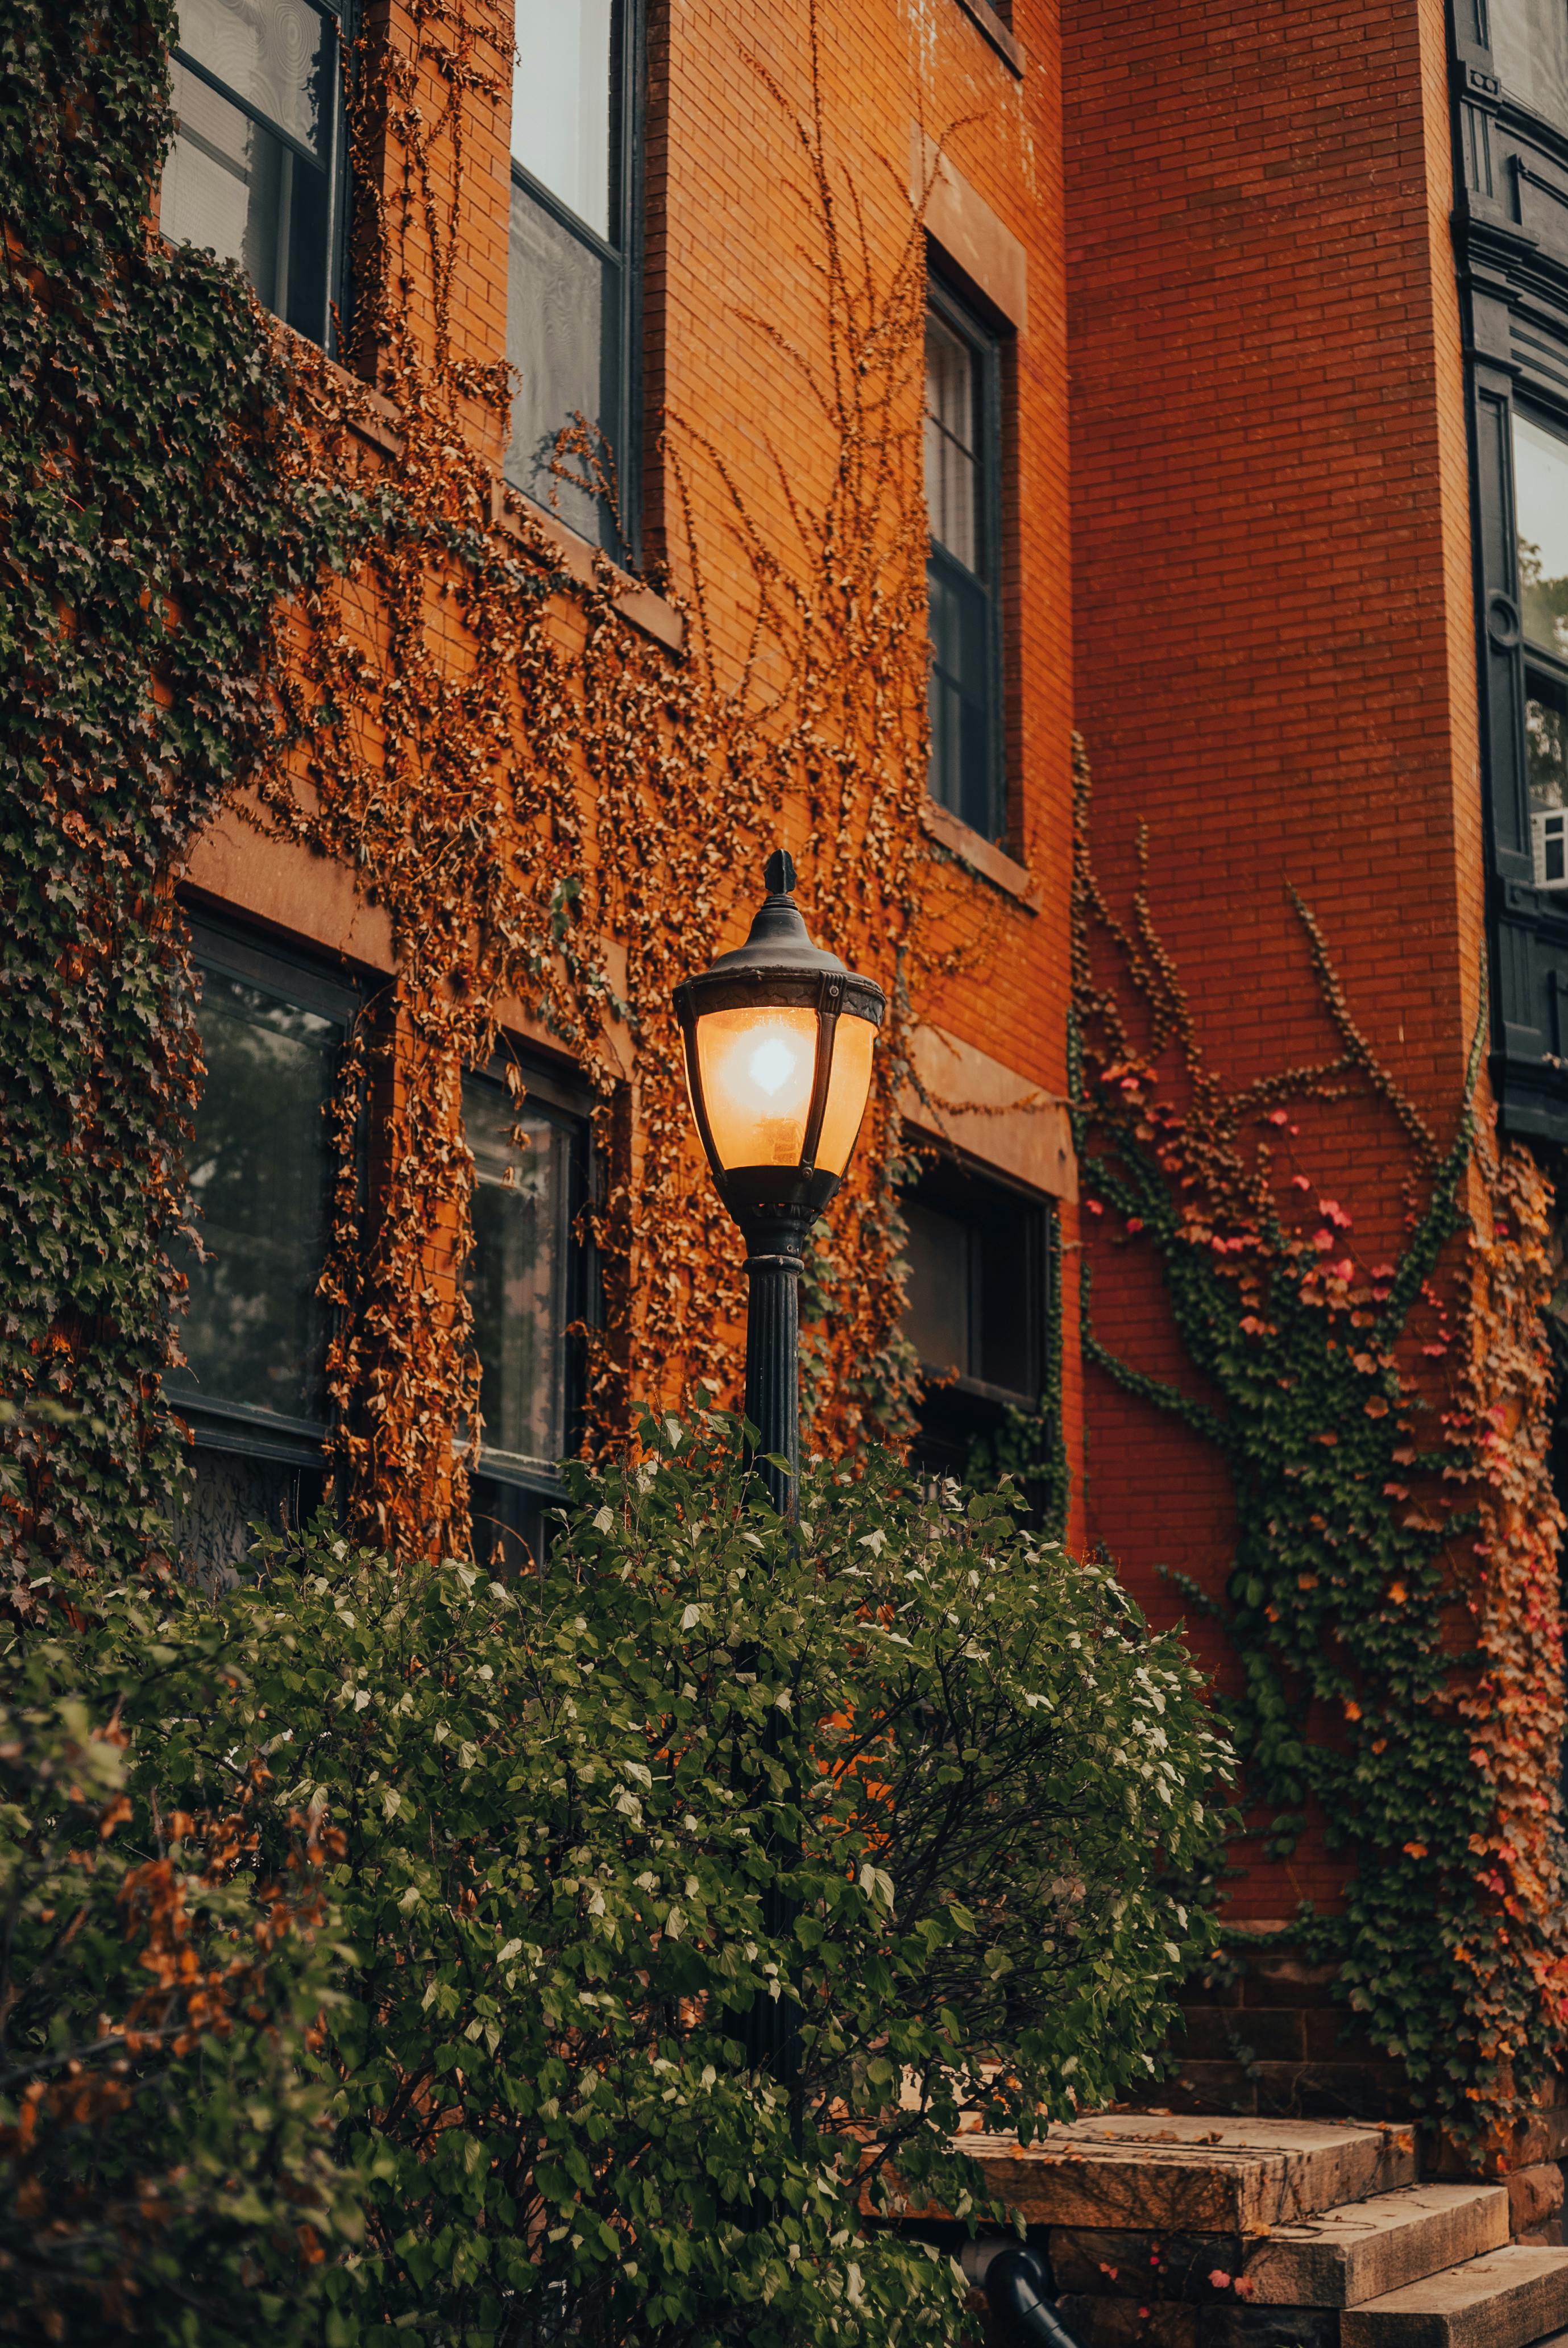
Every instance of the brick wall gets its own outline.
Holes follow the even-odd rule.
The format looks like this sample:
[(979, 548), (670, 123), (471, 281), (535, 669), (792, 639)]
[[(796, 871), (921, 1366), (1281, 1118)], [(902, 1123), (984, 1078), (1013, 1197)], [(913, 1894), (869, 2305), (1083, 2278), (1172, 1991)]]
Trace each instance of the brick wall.
[[(908, 235), (911, 128), (941, 137), (975, 199), (1027, 256), (1028, 317), (1011, 362), (1008, 443), (1011, 510), (1006, 553), (1011, 855), (1028, 867), (1028, 890), (963, 873), (942, 944), (970, 947), (972, 966), (916, 1008), (1050, 1095), (1064, 1093), (1071, 699), (1065, 315), (1058, 26), (1051, 0), (1018, 0), (1010, 59), (959, 0), (824, 0), (821, 22), (827, 131), (849, 242), (851, 178), (870, 255), (886, 270)], [(671, 524), (666, 439), (712, 442), (764, 531), (786, 541), (791, 522), (779, 474), (807, 504), (823, 489), (832, 445), (822, 420), (789, 384), (758, 320), (825, 366), (809, 226), (797, 202), (794, 137), (743, 55), (749, 46), (794, 106), (809, 98), (806, 0), (719, 6), (713, 0), (653, 0), (649, 11), (643, 346), (644, 535), (682, 592), (693, 583)], [(486, 75), (509, 88), (509, 32), (501, 11), (474, 11), (471, 47), (449, 19), (456, 71), (425, 74), (397, 97), (442, 129), (431, 143), (429, 187), (405, 186), (395, 140), (373, 136), (365, 158), (387, 211), (414, 204), (413, 270), (401, 295), (406, 318), (429, 349), (436, 312), (418, 209), (446, 212), (458, 140), (466, 171), (452, 324), (454, 355), (476, 370), (505, 360), (509, 110), (479, 86)], [(384, 967), (385, 936), (345, 911), (343, 876), (302, 849), (259, 841), (236, 816), (200, 846), (190, 879), (210, 907), (231, 906), (286, 933)], [(745, 582), (723, 484), (695, 458), (688, 469), (705, 592), (722, 660), (737, 668), (746, 643)], [(377, 0), (364, 19), (400, 59), (414, 56), (413, 16), (402, 0)], [(504, 448), (492, 414), (464, 402), (453, 422), (497, 468)], [(1077, 1411), (1075, 1257), (1068, 1253), (1069, 1411)], [(362, 333), (354, 365), (378, 384), (378, 354)], [(455, 623), (443, 646), (458, 665), (468, 656)]]
[[(1095, 772), (1095, 859), (1119, 908), (1130, 898), (1136, 825), (1150, 826), (1153, 912), (1177, 962), (1214, 1068), (1238, 1080), (1334, 1055), (1286, 880), (1317, 911), (1360, 1026), (1440, 1132), (1451, 1132), (1479, 1004), (1482, 908), (1466, 467), (1454, 271), (1448, 238), (1449, 141), (1442, 13), (1436, 0), (1323, 10), (1298, 0), (1143, 7), (1135, 0), (1068, 0), (1064, 48), (1077, 709)], [(1222, 1586), (1232, 1537), (1226, 1481), (1198, 1442), (1095, 1376), (1087, 1403), (1088, 1523), (1159, 1618), (1177, 1611), (1159, 1566)], [(1299, 1162), (1356, 1216), (1358, 1238), (1373, 1248), (1398, 1239), (1404, 1160), (1388, 1117), (1368, 1107), (1304, 1117)], [(1163, 1375), (1184, 1375), (1173, 1325), (1150, 1260), (1096, 1240), (1095, 1324), (1115, 1353)], [(1333, 1905), (1342, 1872), (1313, 1831), (1287, 1866), (1253, 1864), (1235, 1900), (1239, 1916), (1286, 1917), (1303, 1897)], [(1199, 1636), (1225, 1678), (1231, 1666), (1205, 1632)]]

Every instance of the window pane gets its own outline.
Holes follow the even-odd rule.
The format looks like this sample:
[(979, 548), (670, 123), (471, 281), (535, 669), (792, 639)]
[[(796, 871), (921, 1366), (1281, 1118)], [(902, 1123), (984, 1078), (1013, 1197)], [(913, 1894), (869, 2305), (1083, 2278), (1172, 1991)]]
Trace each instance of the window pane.
[(561, 1126), (527, 1107), (516, 1108), (500, 1086), (473, 1078), (464, 1087), (465, 1132), (475, 1159), (474, 1247), (466, 1278), (480, 1364), (484, 1449), (552, 1469), (565, 1449), (565, 1332), (568, 1315), (570, 1137)]
[(1568, 659), (1568, 442), (1516, 410), (1513, 424), (1517, 540), (1522, 629), (1525, 638)]
[(506, 478), (542, 505), (549, 506), (553, 489), (561, 518), (586, 538), (613, 548), (615, 534), (611, 518), (589, 493), (551, 479), (549, 467), (558, 434), (580, 412), (602, 432), (619, 461), (621, 422), (619, 411), (620, 290), (619, 268), (583, 242), (516, 183), (511, 197), (507, 355), (517, 373)]
[(198, 1568), (208, 1588), (231, 1587), (253, 1544), (257, 1523), (278, 1534), (294, 1531), (308, 1524), (324, 1498), (324, 1478), (320, 1470), (198, 1446), (190, 1458), (191, 1481), (186, 1504), (171, 1513), (171, 1545), (176, 1553)]
[(315, 1292), (329, 1234), (331, 1177), (325, 1113), (341, 1031), (333, 1022), (214, 972), (204, 973), (199, 1024), (207, 1072), (190, 1156), (190, 1179), (206, 1262), (183, 1256), (190, 1290), (183, 1341), (189, 1366), (173, 1382), (199, 1397), (319, 1423), (325, 1413), (323, 1380), (329, 1312)]
[(925, 487), (932, 538), (973, 572), (981, 569), (980, 469), (978, 440), (979, 371), (977, 355), (939, 316), (928, 313), (926, 332)]
[(932, 797), (987, 839), (997, 831), (990, 722), (992, 676), (990, 606), (982, 586), (936, 550), (928, 567), (930, 653), (929, 708), (932, 740), (928, 787)]
[(955, 1371), (962, 1376), (970, 1369), (968, 1231), (961, 1220), (925, 1204), (910, 1201), (901, 1208), (907, 1229), (906, 1261), (907, 1265), (907, 1301), (901, 1325), (922, 1364), (938, 1372)]
[(979, 1299), (976, 1375), (988, 1384), (1034, 1400), (1037, 1385), (1034, 1354), (1037, 1269), (1030, 1214), (999, 1203), (981, 1208), (977, 1220)]
[(1532, 671), (1526, 678), (1526, 744), (1529, 794), (1532, 812), (1568, 807), (1568, 690), (1553, 680)]
[(240, 263), (264, 305), (314, 341), (325, 339), (332, 240), (332, 181), (329, 169), (308, 162), (175, 59), (170, 69), (178, 126), (161, 184), (160, 230), (171, 241), (210, 250), (219, 259)]
[(1503, 88), (1518, 101), (1558, 126), (1568, 129), (1568, 8), (1563, 0), (1490, 0), (1491, 49)]
[(325, 162), (330, 152), (335, 42), (331, 23), (306, 0), (179, 0), (179, 47), (234, 93)]
[(610, 165), (612, 0), (516, 0), (515, 36), (518, 57), (513, 83), (511, 150), (515, 160), (601, 238), (612, 240)]

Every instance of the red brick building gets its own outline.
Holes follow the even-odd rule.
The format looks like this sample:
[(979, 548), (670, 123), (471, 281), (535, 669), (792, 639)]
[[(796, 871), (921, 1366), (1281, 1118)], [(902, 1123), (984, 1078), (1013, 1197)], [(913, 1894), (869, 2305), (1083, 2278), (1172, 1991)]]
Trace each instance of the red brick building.
[[(1138, 828), (1145, 826), (1149, 911), (1184, 989), (1208, 1066), (1235, 1090), (1332, 1056), (1335, 1043), (1292, 887), (1315, 914), (1348, 1007), (1394, 1084), (1446, 1145), (1457, 1129), (1478, 1022), (1486, 1040), (1478, 1112), (1551, 1172), (1567, 1127), (1560, 1012), (1563, 974), (1562, 541), (1568, 467), (1568, 108), (1560, 12), (1525, 0), (1441, 6), (1064, 9), (1064, 132), (1071, 421), (1075, 707), (1093, 766), (1093, 855), (1110, 902), (1125, 914), (1136, 890)], [(1174, 1610), (1173, 1574), (1224, 1597), (1238, 1536), (1235, 1490), (1218, 1452), (1177, 1421), (1097, 1372), (1088, 1381), (1085, 1518), (1157, 1615)], [(1309, 1108), (1292, 1157), (1306, 1189), (1353, 1204), (1361, 1261), (1397, 1252), (1405, 1226), (1409, 1138), (1384, 1099)], [(1327, 2017), (1278, 2012), (1228, 2037), (1198, 2017), (1194, 2085), (1251, 2109), (1286, 2108), (1318, 2087), (1334, 2109), (1358, 2094)], [(1194, 1391), (1164, 1291), (1146, 1255), (1108, 1239), (1095, 1242), (1095, 1330), (1117, 1357)], [(1344, 1907), (1348, 1862), (1310, 1810), (1288, 1858), (1246, 1850), (1229, 1912), (1257, 1930)], [(1542, 1697), (1560, 1732), (1555, 1620), (1539, 1622)], [(1216, 1626), (1195, 1628), (1224, 1684), (1239, 1685), (1236, 1658)], [(1265, 2059), (1244, 2076), (1235, 2042), (1252, 2036)]]
[[(252, 20), (221, 0), (187, 0), (172, 70), (179, 129), (160, 191), (162, 230), (241, 263), (264, 303), (327, 354), (353, 414), (343, 458), (397, 480), (412, 463), (399, 410), (424, 367), (455, 383), (459, 450), (501, 533), (529, 534), (580, 581), (600, 555), (669, 584), (669, 596), (620, 580), (617, 624), (678, 668), (696, 570), (720, 685), (744, 668), (753, 581), (735, 536), (736, 499), (770, 544), (791, 541), (792, 500), (830, 495), (833, 433), (788, 375), (783, 346), (833, 366), (795, 116), (813, 96), (810, 14), (595, 0), (575, 6), (470, 7), (436, 25), (396, 1), (351, 20), (307, 0)], [(1071, 722), (1066, 322), (1057, 24), (1053, 11), (948, 0), (927, 21), (897, 6), (820, 12), (817, 74), (824, 156), (870, 285), (891, 281), (914, 235), (924, 270), (935, 751), (917, 834), (941, 887), (931, 955), (961, 949), (967, 966), (930, 978), (916, 1002), (904, 1104), (931, 1155), (909, 1199), (913, 1334), (928, 1367), (958, 1375), (929, 1390), (927, 1444), (948, 1466), (1020, 1410), (1056, 1439), (1077, 1408), (1072, 1153), (1065, 1110)], [(333, 1436), (327, 1308), (315, 1292), (328, 1244), (325, 1107), (341, 1041), (393, 976), (396, 924), (373, 877), (236, 809), (198, 844), (183, 880), (203, 972), (207, 1081), (193, 1164), (213, 1262), (196, 1267), (179, 1402), (195, 1431), (198, 1487), (184, 1537), (215, 1559), (231, 1552), (247, 1514), (309, 1506)], [(628, 1037), (612, 1102), (533, 1002), (507, 992), (497, 1046), (527, 1085), (528, 1176), (510, 1175), (499, 1058), (466, 1073), (464, 1119), (477, 1167), (475, 1255), (466, 1270), (483, 1378), (482, 1540), (536, 1540), (559, 1457), (580, 1433), (584, 1395), (573, 1326), (636, 1322), (637, 1278), (610, 1297), (579, 1212), (640, 1159), (638, 1048)], [(554, 445), (578, 414), (603, 434), (618, 476), (613, 505), (551, 473)], [(402, 238), (395, 316), (366, 292), (381, 237)], [(399, 206), (417, 172), (434, 206), (456, 204), (443, 244)], [(780, 825), (812, 887), (808, 809), (786, 797)], [(613, 983), (625, 983), (626, 933), (600, 937)], [(510, 417), (474, 391), (512, 367)], [(914, 367), (899, 428), (917, 445), (920, 369)], [(365, 1141), (374, 1220), (378, 1138), (374, 1104)], [(431, 1278), (453, 1278), (436, 1225)]]
[[(1568, 1134), (1560, 1002), (1568, 975), (1563, 780), (1568, 715), (1568, 37), (1541, 0), (1368, 7), (1139, 8), (1127, 0), (887, 0), (817, 11), (815, 89), (825, 178), (811, 193), (812, 18), (806, 4), (733, 13), (694, 0), (472, 0), (443, 18), (393, 0), (343, 16), (330, 0), (283, 0), (253, 19), (225, 0), (184, 0), (174, 73), (180, 129), (159, 197), (162, 230), (234, 260), (344, 388), (357, 458), (399, 478), (421, 368), (455, 388), (441, 429), (498, 543), (609, 588), (614, 625), (680, 675), (698, 610), (721, 686), (749, 672), (757, 571), (747, 546), (785, 547), (835, 496), (846, 446), (797, 370), (831, 384), (844, 353), (824, 298), (821, 190), (838, 206), (850, 284), (894, 285), (913, 236), (921, 274), (925, 385), (890, 395), (888, 446), (923, 431), (931, 747), (915, 830), (936, 880), (899, 1086), (908, 1297), (926, 1457), (957, 1468), (1004, 1435), (1066, 1453), (1070, 1540), (1102, 1542), (1153, 1613), (1175, 1611), (1166, 1569), (1222, 1597), (1235, 1540), (1232, 1486), (1212, 1448), (1081, 1360), (1077, 1175), (1068, 1114), (1073, 725), (1093, 767), (1093, 856), (1113, 906), (1129, 905), (1145, 825), (1149, 903), (1213, 1066), (1238, 1086), (1324, 1056), (1324, 1010), (1289, 885), (1317, 917), (1346, 998), (1398, 1089), (1445, 1141), (1457, 1128), (1478, 1020), (1491, 1037), (1480, 1108), (1547, 1157)], [(308, 1506), (352, 1390), (327, 1399), (328, 1096), (342, 1040), (395, 981), (398, 926), (362, 865), (235, 810), (198, 844), (182, 881), (202, 969), (208, 1081), (193, 1163), (215, 1262), (193, 1272), (184, 1410), (200, 1471), (183, 1536), (220, 1564), (250, 1516)], [(463, 1118), (477, 1176), (470, 1261), (434, 1216), (428, 1281), (469, 1294), (486, 1427), (475, 1492), (481, 1546), (532, 1542), (585, 1414), (578, 1328), (630, 1344), (660, 1262), (658, 1233), (633, 1235), (615, 1282), (584, 1235), (583, 1205), (630, 1195), (660, 1139), (637, 1018), (590, 1067), (523, 987), (505, 991), (496, 1056), (466, 1070)], [(1355, 1207), (1368, 1258), (1399, 1244), (1409, 1162), (1385, 1104), (1358, 1102), (1315, 1117), (1312, 1180)], [(1093, 1331), (1112, 1354), (1181, 1385), (1190, 1378), (1156, 1265), (1092, 1224)], [(1347, 1863), (1310, 1817), (1288, 1859), (1248, 1859), (1230, 1913), (1255, 1926), (1341, 1904)], [(563, 482), (551, 453), (579, 415), (614, 452), (614, 501)], [(775, 819), (808, 874), (832, 839), (796, 770)], [(592, 943), (610, 989), (635, 993), (636, 939), (611, 911)], [(397, 1044), (364, 1143), (371, 1192), (395, 1148)], [(513, 1164), (503, 1062), (526, 1084), (527, 1178)], [(597, 788), (589, 754), (569, 821), (593, 827)], [(369, 258), (392, 241), (399, 267), (372, 297)], [(1222, 1683), (1235, 1684), (1227, 1643), (1199, 1627)], [(672, 1390), (700, 1354), (660, 1357)], [(714, 1251), (715, 1320), (734, 1303)]]

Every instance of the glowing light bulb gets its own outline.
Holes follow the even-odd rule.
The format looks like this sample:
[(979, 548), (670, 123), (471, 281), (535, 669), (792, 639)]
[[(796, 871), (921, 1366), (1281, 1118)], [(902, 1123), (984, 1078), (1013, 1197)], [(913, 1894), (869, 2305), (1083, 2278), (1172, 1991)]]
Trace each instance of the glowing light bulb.
[(792, 1076), (795, 1066), (795, 1055), (783, 1040), (774, 1035), (761, 1044), (750, 1057), (748, 1073), (753, 1082), (770, 1097), (777, 1093)]

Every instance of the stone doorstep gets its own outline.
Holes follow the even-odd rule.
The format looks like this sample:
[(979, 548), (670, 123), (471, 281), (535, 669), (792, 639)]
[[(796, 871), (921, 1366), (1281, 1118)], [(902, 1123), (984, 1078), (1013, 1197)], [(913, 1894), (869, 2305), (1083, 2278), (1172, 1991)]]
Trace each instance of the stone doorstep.
[(1111, 2114), (1050, 2129), (1043, 2143), (1022, 2148), (1014, 2137), (964, 2133), (959, 2147), (979, 2162), (991, 2192), (1032, 2225), (1114, 2228), (1252, 2236), (1341, 2205), (1415, 2183), (1417, 2173), (1416, 2137), (1410, 2127), (1377, 2123)]
[(1522, 2348), (1568, 2326), (1568, 2250), (1513, 2245), (1345, 2310), (1339, 2319), (1342, 2348)]
[[(1215, 2306), (1336, 2309), (1357, 2303), (1504, 2245), (1509, 2238), (1509, 2196), (1501, 2185), (1412, 2186), (1277, 2228), (1261, 2240), (1228, 2236), (1083, 2228), (1051, 2228), (1046, 2240), (1056, 2291), (1075, 2295)], [(1238, 2275), (1246, 2288), (1232, 2298)]]
[(1267, 2239), (1247, 2249), (1243, 2271), (1255, 2304), (1348, 2308), (1376, 2299), (1508, 2244), (1510, 2230), (1509, 2195), (1504, 2186), (1482, 2184), (1423, 2184), (1405, 2188), (1276, 2229)]

